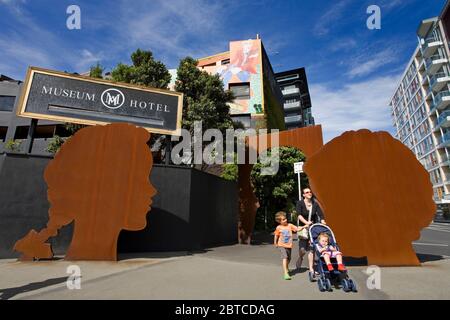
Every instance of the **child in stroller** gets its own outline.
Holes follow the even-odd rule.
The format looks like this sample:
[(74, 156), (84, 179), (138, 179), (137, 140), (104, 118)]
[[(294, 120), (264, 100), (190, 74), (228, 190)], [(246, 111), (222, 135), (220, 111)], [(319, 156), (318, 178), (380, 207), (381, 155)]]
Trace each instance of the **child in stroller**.
[[(317, 281), (320, 291), (332, 291), (332, 282), (337, 285), (340, 284), (344, 291), (348, 292), (351, 291), (355, 292), (357, 291), (355, 283), (350, 278), (342, 261), (342, 254), (340, 251), (334, 235), (331, 229), (327, 225), (316, 223), (309, 228), (310, 239), (315, 258), (317, 258), (314, 268), (318, 275)], [(314, 281), (314, 278), (310, 276), (310, 281)]]
[(337, 262), (338, 270), (342, 272), (346, 271), (346, 270), (342, 262), (342, 253), (333, 246), (329, 244), (329, 237), (328, 233), (322, 232), (318, 236), (316, 245), (318, 252), (324, 260), (326, 264), (328, 271), (333, 271), (333, 266), (331, 263), (331, 258), (335, 258)]

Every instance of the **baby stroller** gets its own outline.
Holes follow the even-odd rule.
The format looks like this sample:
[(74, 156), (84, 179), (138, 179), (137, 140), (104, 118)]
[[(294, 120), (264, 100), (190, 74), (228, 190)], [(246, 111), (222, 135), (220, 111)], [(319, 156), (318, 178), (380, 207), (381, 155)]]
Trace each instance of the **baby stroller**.
[[(341, 272), (336, 269), (337, 263), (336, 258), (331, 258), (331, 262), (334, 268), (334, 271), (328, 271), (324, 260), (321, 256), (317, 247), (319, 233), (327, 233), (329, 236), (329, 245), (334, 246), (339, 252), (339, 248), (332, 230), (324, 224), (316, 223), (309, 228), (309, 235), (313, 249), (315, 263), (314, 268), (315, 272), (318, 274), (317, 279), (319, 289), (321, 292), (328, 291), (332, 291), (332, 284), (336, 286), (341, 286), (345, 292), (351, 292), (349, 291), (357, 292), (356, 284), (355, 284), (346, 271)], [(310, 274), (310, 281), (313, 282), (317, 278)]]

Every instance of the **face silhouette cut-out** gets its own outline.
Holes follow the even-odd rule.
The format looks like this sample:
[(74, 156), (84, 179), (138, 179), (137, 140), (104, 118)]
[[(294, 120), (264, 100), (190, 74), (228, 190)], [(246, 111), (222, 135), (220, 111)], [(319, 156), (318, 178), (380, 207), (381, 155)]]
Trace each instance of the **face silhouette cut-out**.
[(318, 152), (309, 158), (304, 167), (310, 183), (324, 210), (327, 223), (332, 227), (338, 241), (346, 255), (356, 257), (367, 257), (368, 263), (381, 266), (398, 265), (420, 265), (419, 261), (412, 247), (412, 241), (420, 238), (420, 230), (430, 224), (436, 209), (433, 199), (433, 192), (428, 173), (407, 147), (386, 132), (372, 132), (368, 130), (360, 130), (347, 132), (329, 142)]
[(83, 128), (65, 143), (46, 168), (44, 176), (48, 186), (48, 198), (50, 205), (48, 227), (37, 234), (34, 230), (17, 242), (15, 249), (22, 252), (25, 258), (35, 258), (38, 253), (37, 249), (27, 249), (27, 237), (32, 237), (35, 241), (40, 237), (42, 247), (49, 236), (55, 236), (59, 228), (73, 221), (74, 225), (73, 237), (66, 255), (67, 260), (116, 260), (118, 235), (122, 229), (136, 231), (146, 227), (146, 216), (152, 203), (152, 197), (156, 194), (156, 190), (150, 182), (149, 178), (153, 162), (151, 153), (147, 145), (150, 135), (145, 129), (124, 123), (116, 123), (105, 126), (95, 126)]

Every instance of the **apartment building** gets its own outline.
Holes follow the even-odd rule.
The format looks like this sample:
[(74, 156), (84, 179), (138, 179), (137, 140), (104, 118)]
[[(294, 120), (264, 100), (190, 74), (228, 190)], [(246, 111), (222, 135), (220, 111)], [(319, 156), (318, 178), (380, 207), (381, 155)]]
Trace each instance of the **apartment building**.
[(431, 18), (422, 21), (417, 29), (418, 45), (406, 68), (399, 84), (390, 102), (393, 124), (396, 130), (396, 137), (412, 150), (418, 159), (428, 171), (433, 185), (434, 199), (438, 206), (445, 210), (449, 210), (450, 196), (450, 62), (449, 38), (450, 32), (450, 12), (448, 2), (440, 17)]
[(286, 129), (293, 129), (313, 125), (315, 124), (311, 109), (311, 102), (305, 68), (300, 68), (277, 73), (275, 75), (283, 96), (283, 105)]

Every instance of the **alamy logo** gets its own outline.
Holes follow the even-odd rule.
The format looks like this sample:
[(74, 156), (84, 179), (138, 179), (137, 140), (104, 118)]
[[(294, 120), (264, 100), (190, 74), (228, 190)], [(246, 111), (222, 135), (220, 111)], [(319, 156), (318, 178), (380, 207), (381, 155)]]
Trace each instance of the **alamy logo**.
[(110, 109), (117, 109), (121, 107), (124, 103), (125, 99), (124, 95), (120, 90), (111, 88), (104, 91), (101, 96), (101, 101), (104, 106)]

